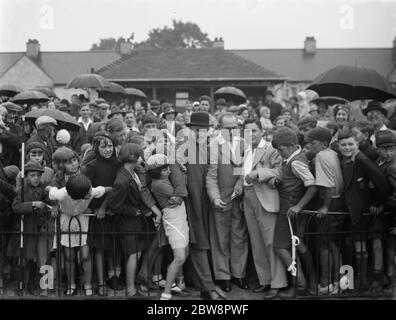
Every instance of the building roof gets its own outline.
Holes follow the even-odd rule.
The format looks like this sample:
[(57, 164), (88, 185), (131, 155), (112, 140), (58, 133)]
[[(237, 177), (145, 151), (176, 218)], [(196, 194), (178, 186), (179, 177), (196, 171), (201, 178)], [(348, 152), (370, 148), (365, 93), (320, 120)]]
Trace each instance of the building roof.
[(337, 65), (356, 65), (374, 69), (387, 78), (395, 66), (392, 57), (392, 48), (347, 48), (345, 49), (316, 49), (315, 53), (311, 55), (304, 54), (304, 49), (267, 49), (245, 50), (229, 50), (241, 57), (261, 66), (269, 66), (276, 72), (287, 76), (290, 81), (302, 81), (310, 82), (319, 74)]
[[(83, 73), (89, 73), (93, 67), (96, 70), (117, 60), (120, 58), (120, 54), (116, 51), (112, 50), (98, 50), (96, 51), (91, 51), (41, 52), (38, 59), (32, 59), (36, 64), (52, 78), (55, 84), (66, 84), (74, 77)], [(14, 52), (12, 53), (0, 53), (0, 77), (18, 61), (26, 52)]]
[(172, 50), (158, 49), (143, 49), (134, 51), (129, 58), (120, 60), (97, 71), (107, 79), (114, 81), (201, 81), (242, 80), (284, 80), (287, 78), (245, 59), (227, 50), (209, 48), (211, 49), (176, 49)]

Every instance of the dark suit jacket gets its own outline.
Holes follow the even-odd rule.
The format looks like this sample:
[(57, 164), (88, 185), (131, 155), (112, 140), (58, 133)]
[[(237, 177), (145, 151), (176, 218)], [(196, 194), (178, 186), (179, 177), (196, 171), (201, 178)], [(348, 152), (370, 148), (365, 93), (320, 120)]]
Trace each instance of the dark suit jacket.
[(367, 212), (371, 204), (377, 206), (384, 204), (390, 192), (387, 181), (378, 166), (368, 158), (360, 151), (355, 158), (354, 162), (347, 165), (342, 160), (341, 164), (344, 181), (344, 186), (345, 198), (348, 209), (351, 214), (352, 223), (354, 224), (358, 222), (362, 213)]

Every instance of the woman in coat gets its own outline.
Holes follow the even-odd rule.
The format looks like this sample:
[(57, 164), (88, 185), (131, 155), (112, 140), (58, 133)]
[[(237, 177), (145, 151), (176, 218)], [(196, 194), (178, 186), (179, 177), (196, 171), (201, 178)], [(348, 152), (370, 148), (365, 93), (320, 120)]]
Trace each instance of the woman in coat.
[(142, 184), (135, 170), (139, 167), (143, 157), (143, 152), (139, 145), (131, 143), (127, 143), (121, 146), (118, 159), (122, 166), (119, 170), (113, 187), (113, 191), (109, 194), (108, 201), (108, 205), (110, 209), (115, 215), (115, 223), (116, 231), (120, 233), (121, 246), (126, 259), (126, 276), (127, 294), (133, 298), (142, 296), (136, 289), (135, 284), (135, 277), (138, 262), (142, 251), (148, 247), (152, 240), (152, 235), (145, 233), (150, 230), (154, 230), (153, 221), (144, 215), (151, 211), (145, 205), (141, 194)]

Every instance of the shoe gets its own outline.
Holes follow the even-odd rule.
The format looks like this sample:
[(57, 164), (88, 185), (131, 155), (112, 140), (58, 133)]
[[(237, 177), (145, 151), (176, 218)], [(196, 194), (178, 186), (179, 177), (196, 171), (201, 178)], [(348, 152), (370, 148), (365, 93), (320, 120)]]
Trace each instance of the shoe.
[(107, 294), (106, 289), (106, 285), (99, 285), (98, 288), (97, 295), (100, 296), (106, 296)]
[(146, 297), (137, 290), (135, 294), (131, 294), (130, 292), (127, 293), (127, 297), (131, 299), (137, 299), (137, 300), (145, 298)]
[(271, 289), (269, 290), (265, 293), (263, 297), (265, 300), (272, 299), (273, 299), (277, 297), (279, 293), (279, 289)]
[(232, 281), (234, 283), (240, 288), (244, 290), (250, 289), (249, 288), (248, 284), (245, 278), (233, 278)]
[(73, 296), (77, 294), (76, 284), (73, 285), (72, 284), (64, 294), (67, 296)]
[(284, 299), (291, 299), (295, 298), (296, 294), (295, 288), (294, 287), (290, 287), (283, 290), (280, 290), (279, 295), (278, 293), (279, 298)]
[(318, 294), (321, 295), (328, 295), (332, 294), (332, 293), (334, 290), (334, 288), (332, 284), (327, 285), (329, 286), (324, 286), (322, 287), (319, 283), (318, 285)]
[(160, 300), (171, 300), (172, 296), (173, 295), (169, 294), (163, 292), (162, 294), (161, 292)]
[(184, 290), (186, 289), (184, 278), (182, 278), (176, 281), (177, 286), (181, 289)]
[(270, 286), (271, 285), (267, 285), (263, 286), (259, 285), (259, 286), (253, 289), (252, 292), (256, 293), (260, 293), (268, 291), (271, 289)]
[(225, 292), (230, 292), (232, 289), (230, 280), (221, 280), (219, 281), (218, 281), (220, 288)]
[(175, 284), (177, 283), (173, 283), (172, 288), (171, 286), (171, 291), (172, 293), (181, 297), (186, 297), (190, 296), (190, 293), (187, 291), (182, 289)]
[(216, 290), (213, 290), (209, 291), (202, 291), (200, 297), (205, 300), (225, 300)]
[(393, 276), (386, 276), (387, 281), (386, 282), (383, 287), (384, 293), (388, 295), (392, 295), (393, 293), (394, 284), (394, 280)]
[(166, 281), (161, 277), (162, 278), (155, 280), (154, 278), (156, 277), (153, 277), (152, 282), (153, 284), (157, 285), (161, 288), (165, 288), (166, 284)]
[(108, 280), (108, 284), (110, 288), (116, 291), (120, 291), (123, 290), (123, 287), (120, 281), (116, 275), (114, 275)]
[(84, 286), (84, 295), (87, 296), (93, 296), (93, 292), (92, 287), (86, 288)]

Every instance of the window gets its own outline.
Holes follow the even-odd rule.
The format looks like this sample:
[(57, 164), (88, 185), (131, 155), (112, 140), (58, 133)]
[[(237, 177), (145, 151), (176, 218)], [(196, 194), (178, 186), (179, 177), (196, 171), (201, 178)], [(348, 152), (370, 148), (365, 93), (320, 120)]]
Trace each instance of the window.
[(188, 99), (189, 99), (189, 93), (187, 92), (176, 92), (176, 96), (175, 105), (176, 108), (184, 108)]

